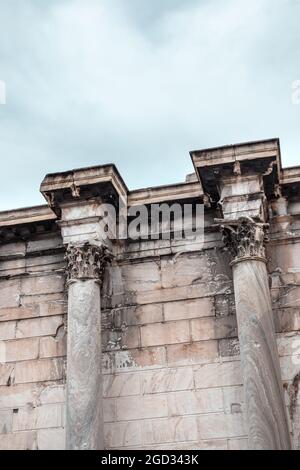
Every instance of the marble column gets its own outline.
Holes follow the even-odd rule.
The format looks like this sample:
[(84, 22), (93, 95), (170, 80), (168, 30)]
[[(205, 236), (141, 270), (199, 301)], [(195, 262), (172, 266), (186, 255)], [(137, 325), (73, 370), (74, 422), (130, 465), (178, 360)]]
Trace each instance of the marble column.
[(268, 224), (258, 223), (247, 217), (234, 221), (227, 221), (222, 224), (223, 241), (231, 252), (233, 257), (232, 265), (236, 307), (243, 379), (245, 408), (249, 442), (249, 449), (254, 450), (264, 449), (279, 450), (290, 449), (291, 445), (287, 416), (284, 398), (276, 339), (264, 244), (267, 240)]
[(98, 450), (104, 448), (103, 437), (103, 413), (102, 390), (101, 353), (101, 315), (100, 290), (104, 268), (109, 259), (109, 255), (105, 247), (87, 243), (83, 244), (69, 245), (66, 252), (68, 293), (68, 333), (67, 356), (67, 392), (66, 415), (66, 447), (70, 450)]

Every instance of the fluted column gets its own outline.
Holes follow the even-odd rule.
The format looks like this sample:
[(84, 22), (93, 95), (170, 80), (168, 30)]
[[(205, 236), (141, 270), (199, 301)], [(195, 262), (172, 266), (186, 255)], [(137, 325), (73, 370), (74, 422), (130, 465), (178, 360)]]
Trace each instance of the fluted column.
[(103, 439), (102, 375), (101, 366), (101, 309), (100, 290), (104, 268), (110, 258), (106, 247), (87, 243), (83, 244), (69, 245), (66, 252), (68, 293), (68, 334), (67, 357), (67, 388), (66, 421), (66, 448), (72, 450), (96, 450), (104, 448)]
[(224, 243), (231, 252), (233, 259), (232, 263), (239, 342), (240, 346), (244, 391), (244, 396), (250, 449), (289, 449), (291, 445), (286, 410), (284, 402), (283, 390), (275, 332), (266, 261), (264, 244), (267, 240), (268, 224), (258, 223), (247, 217), (234, 221), (223, 221), (221, 225)]

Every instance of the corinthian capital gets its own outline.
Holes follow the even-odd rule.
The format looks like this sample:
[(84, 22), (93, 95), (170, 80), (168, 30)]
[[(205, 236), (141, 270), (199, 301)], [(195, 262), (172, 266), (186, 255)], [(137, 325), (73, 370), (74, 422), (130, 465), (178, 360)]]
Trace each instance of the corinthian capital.
[(233, 258), (233, 263), (246, 259), (252, 258), (257, 259), (257, 258), (265, 260), (266, 256), (265, 249), (265, 245), (268, 241), (268, 232), (269, 224), (256, 222), (249, 217), (243, 217), (236, 220), (216, 220), (219, 224), (222, 234), (223, 242), (226, 248), (231, 254)]
[(102, 282), (103, 275), (105, 267), (111, 260), (112, 256), (107, 247), (102, 245), (103, 246), (94, 245), (87, 242), (83, 244), (70, 244), (67, 249), (65, 257), (67, 261), (67, 266), (66, 270), (67, 274), (67, 280), (70, 281), (78, 279), (86, 280), (87, 279), (95, 279)]

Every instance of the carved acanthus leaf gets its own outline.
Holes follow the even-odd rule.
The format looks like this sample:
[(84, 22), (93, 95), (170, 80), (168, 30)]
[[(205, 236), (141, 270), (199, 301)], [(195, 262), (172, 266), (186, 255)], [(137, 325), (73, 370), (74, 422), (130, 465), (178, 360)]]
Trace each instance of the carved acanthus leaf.
[(67, 266), (66, 270), (67, 274), (67, 280), (69, 281), (77, 279), (98, 279), (101, 283), (103, 279), (103, 275), (106, 265), (112, 260), (112, 255), (106, 246), (102, 245), (100, 246), (87, 243), (82, 244), (70, 244), (67, 249), (65, 257), (67, 261)]
[(265, 248), (265, 244), (269, 241), (268, 232), (269, 225), (265, 223), (260, 223), (255, 221), (249, 217), (243, 217), (237, 220), (231, 221), (224, 220), (219, 221), (222, 234), (223, 242), (226, 248), (231, 254), (235, 262), (236, 261), (245, 258), (266, 258)]

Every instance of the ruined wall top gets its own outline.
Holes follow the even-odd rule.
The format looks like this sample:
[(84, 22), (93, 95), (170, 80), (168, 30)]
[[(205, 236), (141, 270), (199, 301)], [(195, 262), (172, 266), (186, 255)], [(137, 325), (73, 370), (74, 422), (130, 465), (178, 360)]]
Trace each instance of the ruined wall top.
[(73, 206), (77, 207), (94, 199), (99, 204), (109, 202), (117, 207), (120, 200), (129, 207), (159, 203), (167, 203), (195, 201), (204, 203), (207, 209), (216, 212), (213, 217), (222, 217), (228, 220), (250, 217), (254, 220), (264, 223), (268, 221), (270, 209), (273, 200), (300, 200), (300, 167), (283, 169), (281, 163), (280, 139), (264, 140), (195, 151), (190, 153), (194, 167), (195, 173), (182, 183), (129, 191), (115, 165), (110, 164), (47, 175), (41, 185), (41, 191), (47, 201), (47, 205), (10, 211), (0, 212), (0, 241), (7, 242), (19, 237), (23, 239), (29, 238), (34, 231), (49, 231), (55, 228), (56, 221), (61, 219), (63, 208)]

